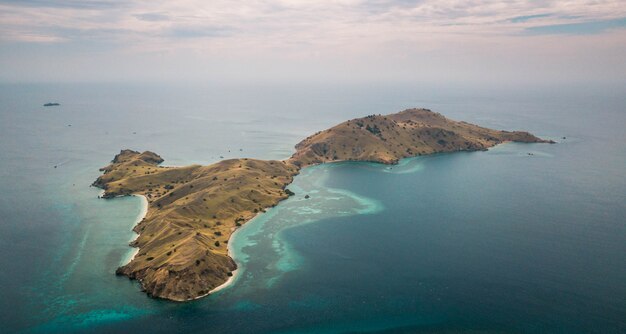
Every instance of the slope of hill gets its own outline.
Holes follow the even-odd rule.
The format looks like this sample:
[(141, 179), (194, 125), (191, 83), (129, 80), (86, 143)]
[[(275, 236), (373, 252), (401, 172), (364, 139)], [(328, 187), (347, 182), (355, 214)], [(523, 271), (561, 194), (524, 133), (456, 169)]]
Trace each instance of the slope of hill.
[(105, 173), (94, 182), (95, 186), (103, 188), (105, 198), (132, 194), (145, 195), (149, 204), (147, 216), (133, 229), (140, 236), (130, 244), (140, 250), (128, 265), (118, 268), (117, 273), (140, 281), (144, 290), (153, 296), (179, 301), (192, 299), (204, 295), (227, 280), (236, 266), (233, 260), (228, 256), (227, 243), (233, 231), (258, 213), (288, 197), (285, 186), (290, 183), (297, 172), (297, 167), (281, 161), (265, 161), (250, 159), (236, 159), (226, 160), (207, 166), (198, 165), (170, 168), (157, 166), (163, 159), (151, 152), (138, 152), (125, 150), (118, 154), (110, 165), (102, 169)]
[(419, 155), (446, 152), (483, 150), (506, 141), (529, 142), (547, 142), (526, 132), (517, 132), (499, 131), (481, 127), (464, 122), (457, 122), (426, 109), (411, 109), (385, 116), (373, 115), (344, 122), (329, 129), (317, 133), (305, 139), (295, 146), (297, 151), (290, 160), (302, 166), (326, 162), (346, 160), (367, 161), (386, 163), (397, 163), (398, 159)]

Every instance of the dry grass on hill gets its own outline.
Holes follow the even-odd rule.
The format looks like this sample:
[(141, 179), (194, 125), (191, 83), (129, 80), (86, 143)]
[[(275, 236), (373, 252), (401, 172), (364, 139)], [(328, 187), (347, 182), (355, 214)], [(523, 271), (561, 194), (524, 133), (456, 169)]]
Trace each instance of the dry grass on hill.
[(443, 152), (483, 150), (506, 141), (533, 142), (546, 142), (526, 132), (511, 132), (488, 129), (467, 123), (454, 121), (425, 109), (411, 109), (385, 116), (373, 115), (344, 122), (330, 129), (318, 132), (296, 145), (296, 152), (290, 159), (283, 161), (267, 161), (251, 159), (236, 159), (226, 160), (207, 166), (159, 167), (163, 159), (155, 153), (124, 150), (116, 156), (110, 165), (102, 169), (104, 173), (93, 184), (105, 190), (104, 198), (134, 194), (141, 194), (149, 200), (148, 215), (133, 229), (140, 235), (131, 245), (139, 248), (139, 253), (130, 263), (118, 269), (117, 273), (139, 280), (143, 288), (152, 296), (181, 301), (203, 296), (226, 281), (236, 265), (228, 255), (227, 244), (233, 231), (259, 213), (288, 197), (290, 192), (285, 188), (302, 167), (313, 164), (345, 160), (396, 163), (400, 158)]

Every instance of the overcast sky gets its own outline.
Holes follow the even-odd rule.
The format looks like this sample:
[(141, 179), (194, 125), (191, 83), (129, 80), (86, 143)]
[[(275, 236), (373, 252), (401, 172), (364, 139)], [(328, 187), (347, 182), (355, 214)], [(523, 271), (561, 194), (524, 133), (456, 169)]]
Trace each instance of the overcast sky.
[(164, 1), (156, 0), (67, 0), (0, 0), (0, 81), (269, 81), (406, 82), (512, 83), (626, 82), (626, 4), (625, 0), (607, 1), (460, 1), (455, 0), (305, 1), (251, 0), (247, 1), (193, 0)]

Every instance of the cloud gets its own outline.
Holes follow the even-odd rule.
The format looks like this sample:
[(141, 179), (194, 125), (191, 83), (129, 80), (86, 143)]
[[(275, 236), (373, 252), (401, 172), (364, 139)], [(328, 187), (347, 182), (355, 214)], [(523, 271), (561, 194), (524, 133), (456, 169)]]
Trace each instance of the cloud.
[(575, 23), (544, 25), (525, 28), (525, 32), (529, 34), (541, 35), (542, 34), (568, 34), (577, 35), (596, 34), (604, 32), (611, 29), (626, 29), (626, 17), (616, 19), (595, 21), (591, 21)]
[(169, 21), (171, 17), (166, 14), (162, 13), (140, 13), (142, 14), (138, 14), (132, 15), (135, 17), (140, 20), (145, 21), (154, 22), (165, 21)]
[(512, 23), (520, 23), (525, 22), (536, 19), (540, 18), (544, 18), (552, 16), (552, 14), (533, 14), (535, 15), (530, 15), (520, 16), (514, 17), (508, 20)]
[(0, 34), (4, 39), (13, 40), (17, 40), (28, 43), (56, 43), (65, 42), (68, 40), (57, 35), (53, 35), (39, 34), (26, 31), (12, 31)]
[[(602, 31), (602, 25), (614, 26), (620, 22), (614, 20), (626, 16), (626, 12), (619, 0), (596, 2), (582, 0), (568, 1), (517, 1), (503, 2), (480, 0), (387, 0), (369, 1), (353, 0), (323, 1), (263, 0), (236, 2), (221, 0), (208, 1), (194, 0), (165, 1), (77, 0), (62, 1), (46, 0), (0, 0), (0, 38), (17, 40), (27, 32), (31, 35), (52, 36), (58, 41), (71, 42), (75, 36), (53, 35), (64, 31), (60, 28), (90, 31), (114, 28), (130, 32), (133, 39), (115, 34), (111, 36), (134, 45), (145, 43), (154, 46), (161, 37), (163, 47), (169, 48), (179, 37), (183, 44), (189, 37), (230, 37), (234, 39), (256, 36), (259, 41), (272, 39), (272, 48), (281, 41), (286, 45), (303, 42), (312, 45), (329, 45), (344, 44), (346, 40), (358, 41), (366, 35), (374, 42), (399, 38), (414, 39), (416, 34), (436, 34), (443, 37), (461, 34), (479, 36), (507, 35), (514, 36), (524, 32), (539, 33), (550, 30), (549, 26), (564, 30), (577, 29), (570, 20), (577, 19), (575, 23), (590, 22), (579, 26), (591, 30)], [(26, 43), (32, 39), (19, 39)]]
[[(188, 65), (191, 75), (201, 75), (203, 69), (227, 68), (236, 69), (248, 66), (248, 73), (289, 72), (296, 76), (299, 71), (309, 71), (315, 75), (346, 73), (347, 78), (363, 75), (409, 76), (414, 75), (437, 77), (481, 74), (496, 64), (511, 77), (531, 72), (536, 64), (550, 64), (550, 59), (572, 59), (567, 63), (578, 70), (591, 60), (581, 55), (592, 49), (607, 56), (606, 67), (618, 67), (613, 76), (626, 72), (625, 65), (616, 60), (625, 53), (623, 28), (626, 11), (622, 0), (543, 0), (539, 1), (437, 0), (254, 0), (243, 1), (223, 0), (160, 0), (64, 1), (42, 0), (0, 0), (0, 56), (0, 75), (12, 67), (7, 59), (19, 59), (24, 65), (20, 71), (29, 71), (28, 61), (33, 54), (18, 54), (28, 46), (38, 46), (37, 53), (54, 52), (65, 59), (75, 59), (67, 66), (73, 66), (85, 57), (118, 59), (109, 68), (136, 61), (133, 72), (143, 68), (145, 73), (158, 73), (171, 65), (173, 76)], [(54, 50), (54, 43), (63, 46)]]
[(169, 37), (176, 38), (194, 38), (217, 37), (225, 37), (233, 35), (235, 33), (235, 29), (225, 26), (189, 26), (187, 27), (181, 26), (169, 28), (164, 35)]
[(98, 10), (113, 8), (124, 7), (129, 2), (121, 0), (110, 0), (106, 1), (100, 0), (66, 0), (62, 1), (54, 0), (2, 0), (0, 3), (13, 5), (13, 6), (37, 8), (62, 8), (85, 9), (100, 9)]

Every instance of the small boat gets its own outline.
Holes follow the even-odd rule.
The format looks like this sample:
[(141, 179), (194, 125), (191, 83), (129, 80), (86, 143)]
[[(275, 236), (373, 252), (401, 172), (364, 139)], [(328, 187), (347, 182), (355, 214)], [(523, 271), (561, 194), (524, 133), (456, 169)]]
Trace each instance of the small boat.
[(58, 103), (54, 103), (48, 102), (50, 103), (46, 103), (42, 106), (46, 107), (55, 106), (60, 106), (60, 104)]

